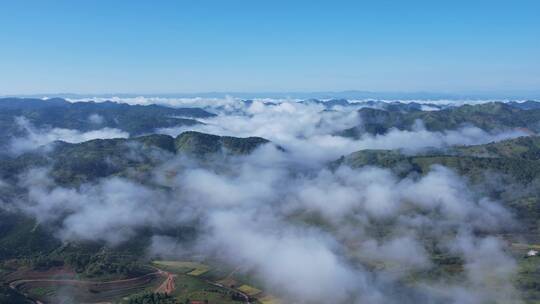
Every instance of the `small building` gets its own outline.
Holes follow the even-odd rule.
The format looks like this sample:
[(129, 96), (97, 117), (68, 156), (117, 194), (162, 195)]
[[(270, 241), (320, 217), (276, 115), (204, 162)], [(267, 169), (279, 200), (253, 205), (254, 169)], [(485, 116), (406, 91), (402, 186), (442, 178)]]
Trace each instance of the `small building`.
[(539, 252), (535, 250), (530, 250), (527, 252), (527, 256), (530, 257), (537, 256)]

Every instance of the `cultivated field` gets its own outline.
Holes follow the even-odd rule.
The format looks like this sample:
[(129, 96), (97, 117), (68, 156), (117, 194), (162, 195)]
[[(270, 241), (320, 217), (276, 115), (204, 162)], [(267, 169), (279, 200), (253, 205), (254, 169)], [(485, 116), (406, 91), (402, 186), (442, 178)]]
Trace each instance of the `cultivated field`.
[(209, 271), (210, 267), (201, 263), (185, 261), (153, 261), (153, 265), (165, 270), (177, 273), (185, 273), (194, 276), (198, 276), (203, 274)]
[(207, 300), (211, 303), (224, 303), (222, 304), (243, 303), (282, 304), (280, 300), (270, 295), (266, 294), (261, 290), (254, 286), (242, 282), (251, 282), (246, 275), (241, 272), (239, 267), (235, 269), (229, 269), (219, 266), (211, 266), (197, 262), (185, 261), (155, 261), (151, 264), (157, 268), (175, 274), (175, 289), (172, 294), (182, 303), (188, 299), (192, 300), (201, 301)]
[(154, 291), (164, 280), (166, 274), (159, 272), (151, 272), (137, 277), (118, 280), (107, 281), (89, 280), (78, 280), (74, 272), (61, 268), (54, 268), (47, 271), (41, 271), (21, 270), (12, 273), (5, 277), (9, 282), (10, 287), (34, 299), (37, 299), (45, 303), (93, 303), (118, 301), (125, 297), (141, 292)]

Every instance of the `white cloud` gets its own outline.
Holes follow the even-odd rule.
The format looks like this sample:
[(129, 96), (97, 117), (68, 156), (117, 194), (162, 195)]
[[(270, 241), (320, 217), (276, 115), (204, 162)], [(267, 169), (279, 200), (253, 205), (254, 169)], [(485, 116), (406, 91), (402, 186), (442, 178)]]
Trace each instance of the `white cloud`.
[(266, 138), (288, 150), (293, 158), (308, 165), (333, 160), (341, 156), (363, 149), (402, 149), (408, 152), (415, 152), (428, 148), (444, 148), (454, 145), (464, 145), (479, 144), (530, 135), (522, 130), (514, 130), (499, 132), (488, 132), (474, 126), (464, 126), (457, 129), (437, 132), (427, 131), (421, 121), (417, 121), (412, 130), (404, 130), (392, 129), (384, 135), (376, 135), (364, 134), (357, 140), (334, 135), (338, 131), (353, 127), (361, 123), (360, 119), (356, 111), (342, 108), (334, 111), (329, 111), (319, 104), (308, 104), (286, 101), (276, 104), (266, 104), (257, 100), (248, 105), (236, 104), (236, 113), (221, 112), (217, 117), (201, 120), (206, 124), (184, 127), (159, 129), (158, 132), (175, 136), (184, 131), (193, 130), (214, 134), (244, 137), (257, 136)]
[(70, 143), (77, 143), (95, 139), (125, 138), (129, 137), (129, 133), (113, 128), (105, 128), (83, 132), (77, 130), (60, 128), (45, 128), (41, 129), (34, 127), (25, 117), (17, 117), (15, 121), (19, 128), (23, 130), (26, 134), (25, 136), (12, 138), (9, 144), (9, 149), (11, 153), (18, 154), (33, 150), (41, 146), (46, 145), (55, 141), (64, 141)]
[[(475, 193), (466, 180), (451, 170), (437, 165), (424, 176), (397, 176), (389, 170), (373, 167), (328, 169), (325, 162), (360, 149), (403, 149), (411, 153), (430, 147), (444, 148), (456, 144), (470, 144), (520, 136), (521, 132), (489, 133), (472, 126), (467, 126), (451, 131), (429, 132), (419, 123), (411, 131), (391, 130), (385, 135), (365, 135), (356, 141), (331, 134), (360, 123), (356, 112), (338, 108), (331, 112), (316, 104), (304, 104), (287, 101), (269, 104), (261, 99), (247, 105), (229, 97), (223, 100), (206, 100), (207, 104), (222, 112), (216, 117), (204, 120), (206, 124), (189, 127), (204, 132), (237, 136), (263, 136), (284, 147), (286, 152), (267, 145), (246, 156), (200, 162), (180, 156), (163, 158), (163, 163), (152, 171), (144, 185), (126, 178), (110, 177), (74, 188), (57, 185), (45, 169), (36, 169), (20, 177), (19, 186), (28, 193), (15, 204), (25, 213), (37, 218), (41, 224), (56, 225), (56, 235), (65, 240), (83, 240), (104, 241), (113, 246), (136, 236), (139, 229), (165, 230), (190, 223), (197, 229), (194, 243), (187, 245), (164, 233), (154, 235), (149, 253), (163, 256), (195, 255), (217, 260), (255, 276), (265, 289), (282, 297), (291, 303), (448, 303), (515, 302), (518, 297), (511, 282), (516, 271), (515, 260), (505, 252), (504, 243), (489, 235), (511, 226), (513, 218), (501, 204)], [(457, 256), (464, 261), (464, 278), (453, 282), (428, 281), (412, 286), (403, 283), (403, 279), (438, 266), (431, 259), (433, 246), (451, 256)], [(89, 137), (84, 133), (61, 129), (37, 131), (27, 121), (21, 120), (29, 135), (20, 147), (32, 146), (58, 139), (78, 141)], [(161, 130), (174, 136), (186, 128)], [(146, 103), (146, 99), (136, 99), (129, 102)], [(167, 100), (176, 105), (188, 102)], [(99, 136), (119, 134), (111, 131)], [(142, 152), (134, 149), (133, 157)]]
[(88, 119), (90, 123), (97, 125), (99, 125), (103, 124), (104, 120), (104, 117), (98, 114), (94, 113), (90, 115), (89, 115)]
[[(20, 186), (29, 190), (28, 197), (18, 202), (21, 210), (37, 218), (41, 224), (60, 223), (56, 234), (64, 240), (101, 240), (113, 245), (134, 237), (140, 228), (164, 229), (195, 222), (198, 229), (196, 245), (192, 247), (181, 246), (176, 239), (162, 235), (154, 236), (150, 253), (162, 255), (203, 255), (249, 272), (264, 283), (263, 287), (293, 302), (384, 303), (396, 300), (392, 293), (419, 294), (435, 298), (438, 303), (448, 298), (453, 301), (494, 300), (505, 290), (513, 292), (511, 280), (516, 268), (508, 267), (494, 273), (499, 284), (489, 285), (481, 279), (481, 274), (491, 267), (478, 259), (489, 252), (499, 261), (512, 261), (500, 245), (493, 245), (494, 239), (470, 231), (495, 232), (511, 223), (511, 216), (496, 202), (476, 197), (462, 178), (446, 168), (436, 166), (426, 176), (399, 178), (388, 170), (368, 167), (358, 170), (342, 167), (335, 171), (321, 170), (296, 171), (286, 159), (287, 154), (278, 150), (263, 150), (246, 157), (235, 159), (216, 170), (180, 159), (173, 159), (156, 169), (152, 183), (163, 187), (151, 188), (129, 180), (113, 177), (74, 189), (57, 186), (44, 170), (35, 170), (22, 177)], [(439, 243), (440, 248), (463, 258), (466, 262), (467, 282), (450, 284), (447, 288), (460, 291), (455, 294), (441, 293), (436, 282), (423, 289), (388, 292), (388, 288), (397, 288), (401, 278), (417, 271), (437, 267), (431, 263), (429, 249), (423, 241), (427, 238)], [(383, 222), (388, 235), (382, 237), (375, 231)], [(461, 232), (453, 242), (452, 230)], [(385, 265), (380, 269), (372, 269), (372, 265)], [(474, 254), (477, 247), (484, 253)], [(515, 296), (511, 294), (505, 298), (510, 300)]]

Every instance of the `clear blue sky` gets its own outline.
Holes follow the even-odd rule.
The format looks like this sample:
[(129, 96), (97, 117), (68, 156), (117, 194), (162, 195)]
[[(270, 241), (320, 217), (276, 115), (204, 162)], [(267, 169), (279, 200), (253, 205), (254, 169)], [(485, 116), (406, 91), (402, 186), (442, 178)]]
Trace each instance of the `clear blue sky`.
[(540, 90), (540, 0), (482, 0), (332, 1), (229, 0), (153, 1), (85, 1), (37, 0), (33, 1), (1, 1), (0, 9), (0, 94), (21, 94), (65, 92), (86, 93), (153, 93), (227, 91), (317, 91), (340, 90), (465, 92), (473, 91)]

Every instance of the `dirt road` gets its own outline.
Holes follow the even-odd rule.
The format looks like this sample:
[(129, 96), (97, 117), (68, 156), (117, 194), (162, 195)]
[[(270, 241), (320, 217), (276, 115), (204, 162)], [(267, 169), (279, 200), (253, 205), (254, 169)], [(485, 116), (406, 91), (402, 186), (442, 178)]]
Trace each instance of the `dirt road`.
[[(108, 281), (104, 282), (69, 279), (26, 279), (16, 280), (9, 283), (9, 287), (17, 292), (29, 297), (26, 294), (17, 289), (20, 286), (27, 283), (40, 283), (63, 284), (79, 286), (91, 286), (108, 287), (120, 284), (127, 284), (147, 279), (156, 276), (160, 276), (165, 277), (164, 282), (157, 287), (155, 291), (156, 292), (171, 294), (175, 288), (175, 275), (157, 268), (156, 271), (138, 277), (126, 279)], [(32, 299), (37, 304), (43, 304), (42, 302)]]
[(25, 280), (25, 279), (13, 281), (9, 285), (12, 289), (16, 289), (18, 285), (25, 283), (39, 282), (58, 283), (60, 284), (65, 283), (77, 285), (96, 285), (100, 286), (113, 284), (126, 283), (139, 280), (148, 277), (158, 275), (162, 275), (162, 272), (156, 272), (150, 273), (138, 277), (127, 279), (108, 281), (104, 282), (94, 281), (76, 280), (72, 279), (31, 279)]
[(166, 278), (164, 282), (155, 290), (155, 292), (160, 293), (172, 294), (174, 292), (175, 288), (175, 278), (177, 276), (173, 274), (162, 270), (158, 270), (158, 273), (162, 275), (166, 276)]

